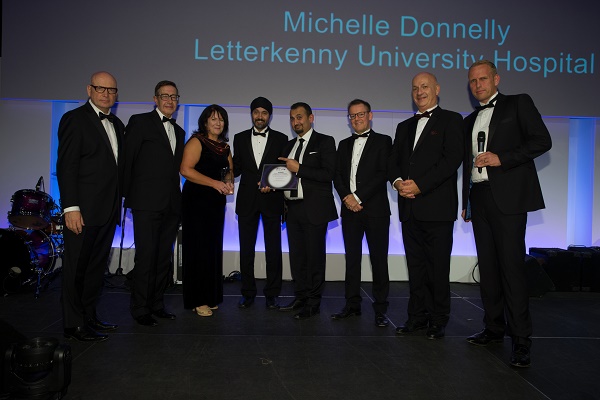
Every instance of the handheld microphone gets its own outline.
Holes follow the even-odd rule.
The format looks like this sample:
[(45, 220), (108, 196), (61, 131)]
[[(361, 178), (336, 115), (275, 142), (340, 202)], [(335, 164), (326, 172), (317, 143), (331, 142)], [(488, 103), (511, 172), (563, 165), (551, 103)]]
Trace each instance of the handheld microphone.
[[(477, 138), (478, 148), (478, 153), (482, 153), (484, 152), (485, 136), (485, 132), (483, 131), (479, 131), (478, 134)], [(478, 167), (478, 172), (481, 173), (482, 173), (482, 167)]]
[(40, 176), (39, 180), (38, 180), (36, 185), (35, 188), (36, 191), (39, 191), (43, 180), (43, 176)]

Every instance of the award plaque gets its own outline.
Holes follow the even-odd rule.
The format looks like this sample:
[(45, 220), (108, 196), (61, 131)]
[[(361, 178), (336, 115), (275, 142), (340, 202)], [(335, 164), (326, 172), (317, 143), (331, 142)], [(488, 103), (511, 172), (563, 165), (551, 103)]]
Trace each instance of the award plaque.
[(295, 173), (293, 173), (287, 169), (285, 165), (281, 164), (264, 164), (260, 186), (261, 188), (266, 187), (277, 190), (295, 190), (298, 186), (298, 179)]

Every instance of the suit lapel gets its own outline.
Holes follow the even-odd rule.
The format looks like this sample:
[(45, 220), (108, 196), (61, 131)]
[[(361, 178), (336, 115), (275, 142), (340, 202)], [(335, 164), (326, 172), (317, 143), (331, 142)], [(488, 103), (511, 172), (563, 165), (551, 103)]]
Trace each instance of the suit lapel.
[(488, 140), (487, 147), (489, 150), (489, 146), (493, 139), (497, 125), (502, 116), (505, 112), (506, 107), (506, 103), (504, 100), (504, 96), (499, 93), (496, 99), (494, 109), (490, 123), (488, 129)]
[(306, 148), (304, 154), (304, 159), (311, 151), (312, 153), (313, 149), (318, 149), (319, 144), (318, 141), (319, 141), (318, 134), (317, 132), (313, 130), (313, 132), (311, 136), (311, 139), (306, 146)]
[[(438, 112), (439, 106), (433, 110), (431, 115), (428, 119), (426, 124), (417, 142), (414, 147), (413, 154), (417, 149), (422, 144), (426, 137), (431, 131), (431, 130), (438, 118), (439, 113)], [(413, 143), (414, 141), (414, 136), (416, 136), (416, 124), (415, 125), (415, 129), (412, 130), (413, 134)]]
[[(153, 110), (155, 111), (150, 112), (154, 114), (151, 119), (156, 128), (156, 132), (159, 133), (162, 138), (161, 141), (162, 141), (164, 145), (168, 146), (168, 147), (172, 154), (172, 152), (168, 138), (167, 132), (163, 122), (161, 120), (160, 116), (156, 110)], [(177, 133), (176, 136), (177, 138)]]
[[(257, 168), (257, 172), (263, 167), (264, 159), (270, 148), (274, 139), (270, 133), (269, 131), (269, 133), (261, 159)], [(250, 155), (251, 159), (254, 160), (254, 150), (252, 146), (252, 128), (248, 137), (250, 144), (249, 143)], [(256, 164), (254, 161), (253, 165), (256, 166)], [(270, 127), (269, 130), (270, 132)]]
[(465, 154), (468, 155), (470, 164), (469, 165), (469, 170), (473, 168), (474, 157), (472, 147), (472, 134), (475, 121), (477, 116), (477, 112), (475, 112), (466, 117), (465, 121), (466, 123), (464, 128), (465, 136), (464, 138), (465, 142)]
[[(109, 139), (108, 134), (102, 122), (99, 117), (99, 116), (88, 102), (86, 105), (86, 109), (89, 117), (92, 123), (96, 128), (102, 140), (106, 145), (112, 154), (113, 154), (112, 146)], [(115, 124), (115, 131), (118, 135), (116, 124)], [(119, 145), (119, 155), (121, 152), (121, 148)]]
[(183, 152), (183, 148), (185, 141), (185, 132), (182, 128), (177, 125), (174, 130), (175, 131), (176, 141), (176, 145), (175, 154), (182, 154)]
[(290, 140), (284, 148), (282, 156), (286, 158), (293, 158), (293, 154), (290, 154), (296, 143), (298, 139), (297, 137), (294, 139)]
[(124, 157), (124, 132), (121, 128), (121, 124), (113, 124), (117, 138), (118, 146), (118, 165), (122, 165), (122, 164), (124, 160), (123, 155)]
[[(366, 140), (357, 168), (356, 174), (357, 178), (363, 164), (362, 161), (364, 160), (368, 160), (368, 154), (370, 150), (373, 146), (377, 133), (371, 130), (367, 139)], [(348, 171), (352, 170), (351, 169), (351, 165), (354, 147), (354, 140), (350, 144), (349, 154)], [(349, 180), (349, 175), (348, 178)]]
[(414, 149), (416, 149), (415, 142), (416, 133), (418, 121), (414, 118), (413, 117), (413, 121), (409, 124), (408, 131), (408, 139), (407, 137), (409, 152), (409, 156), (412, 156)]
[(350, 182), (350, 175), (352, 159), (353, 148), (355, 140), (349, 139), (340, 143), (340, 146), (344, 145), (343, 146), (340, 153), (341, 160), (343, 167), (342, 172), (343, 170), (343, 178), (345, 182)]

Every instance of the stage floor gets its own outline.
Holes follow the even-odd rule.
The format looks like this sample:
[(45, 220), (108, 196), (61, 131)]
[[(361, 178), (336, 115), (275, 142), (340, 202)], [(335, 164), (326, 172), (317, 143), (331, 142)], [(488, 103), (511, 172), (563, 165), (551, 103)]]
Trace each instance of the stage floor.
[[(60, 276), (52, 282), (37, 300), (29, 290), (5, 296), (0, 300), (0, 332), (3, 344), (11, 340), (11, 327), (27, 337), (54, 337), (71, 345), (72, 353), (72, 379), (66, 398), (71, 400), (118, 399), (218, 399), (263, 400), (446, 399), (551, 400), (600, 398), (600, 293), (548, 293), (541, 298), (530, 299), (534, 330), (531, 368), (515, 369), (508, 364), (512, 341), (483, 347), (472, 346), (464, 339), (482, 328), (482, 309), (478, 285), (452, 283), (452, 314), (443, 340), (427, 340), (422, 330), (410, 336), (395, 335), (395, 327), (405, 322), (408, 297), (408, 282), (391, 283), (389, 315), (391, 323), (387, 329), (375, 326), (370, 297), (370, 283), (363, 283), (363, 315), (336, 322), (329, 317), (344, 306), (344, 282), (327, 282), (320, 315), (304, 321), (295, 321), (290, 313), (266, 310), (262, 295), (250, 309), (238, 309), (240, 282), (225, 283), (225, 300), (211, 318), (201, 317), (183, 307), (180, 285), (169, 288), (166, 298), (168, 310), (178, 314), (175, 321), (160, 320), (158, 327), (138, 326), (128, 312), (129, 298), (125, 276), (107, 276), (98, 311), (105, 320), (120, 324), (105, 343), (89, 344), (63, 340), (60, 302)], [(293, 282), (284, 282), (281, 303), (287, 303), (293, 296)], [(264, 283), (259, 280), (259, 293)]]

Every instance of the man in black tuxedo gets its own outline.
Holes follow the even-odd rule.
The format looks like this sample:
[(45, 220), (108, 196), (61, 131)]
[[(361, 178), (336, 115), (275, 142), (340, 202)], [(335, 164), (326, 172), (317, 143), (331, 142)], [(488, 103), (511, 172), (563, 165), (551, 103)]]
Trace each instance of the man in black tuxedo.
[[(465, 119), (465, 155), (463, 167), (463, 219), (472, 221), (480, 274), (482, 300), (484, 308), (484, 330), (467, 338), (470, 343), (483, 346), (496, 342), (502, 342), (505, 333), (512, 337), (513, 347), (510, 362), (512, 366), (525, 367), (530, 366), (530, 351), (532, 330), (525, 265), (525, 235), (528, 212), (544, 208), (544, 202), (535, 166), (534, 159), (549, 150), (552, 146), (550, 134), (530, 96), (524, 94), (507, 96), (499, 93), (497, 87), (500, 81), (495, 65), (488, 60), (481, 60), (471, 65), (468, 75), (472, 96), (480, 103), (480, 107)], [(469, 200), (471, 216), (467, 213)]]
[(164, 295), (171, 273), (173, 247), (179, 224), (181, 211), (181, 198), (179, 170), (182, 159), (185, 136), (185, 132), (175, 121), (172, 115), (176, 111), (179, 99), (178, 90), (174, 82), (161, 80), (155, 87), (154, 101), (156, 105), (155, 111), (131, 116), (126, 128), (125, 207), (132, 209), (136, 253), (131, 292), (130, 312), (139, 325), (154, 326), (158, 323), (153, 317), (168, 319), (175, 319), (175, 315), (165, 310)]
[(103, 341), (109, 337), (102, 332), (116, 329), (117, 325), (99, 320), (96, 307), (102, 288), (104, 272), (106, 268), (116, 226), (120, 220), (123, 155), (123, 144), (124, 124), (110, 110), (117, 98), (117, 83), (114, 77), (105, 71), (93, 74), (87, 89), (89, 100), (82, 106), (64, 114), (58, 126), (58, 156), (56, 168), (66, 229), (63, 233), (64, 243), (62, 295), (64, 333), (65, 337), (83, 341)]
[(372, 269), (375, 324), (384, 328), (390, 324), (386, 314), (388, 306), (389, 282), (388, 261), (390, 210), (387, 192), (387, 163), (392, 144), (391, 137), (377, 133), (371, 129), (372, 114), (370, 103), (356, 98), (348, 104), (348, 116), (354, 132), (352, 136), (340, 141), (337, 152), (334, 185), (343, 204), (341, 209), (342, 231), (344, 240), (346, 265), (345, 280), (345, 293), (346, 303), (341, 311), (332, 315), (333, 320), (344, 319), (354, 315), (361, 315), (361, 297), (360, 292), (362, 247), (362, 238), (366, 235)]
[(408, 270), (410, 295), (408, 306), (408, 318), (405, 324), (396, 329), (397, 334), (408, 334), (427, 327), (426, 336), (431, 339), (443, 338), (450, 312), (450, 294), (449, 279), (454, 223), (458, 214), (457, 171), (463, 159), (463, 144), (462, 117), (458, 113), (442, 109), (438, 104), (440, 85), (432, 73), (419, 73), (412, 79), (412, 98), (419, 111), (414, 116), (402, 122), (397, 126), (392, 153), (389, 162), (389, 179), (398, 194), (398, 205)]
[(333, 137), (316, 132), (312, 127), (314, 117), (311, 107), (305, 103), (299, 102), (291, 105), (290, 116), (291, 126), (298, 136), (287, 143), (279, 159), (285, 162), (287, 168), (299, 178), (298, 190), (285, 192), (287, 211), (287, 229), (291, 272), (295, 283), (295, 299), (287, 305), (280, 307), (280, 311), (300, 310), (293, 318), (300, 320), (312, 317), (320, 313), (320, 304), (325, 282), (326, 252), (326, 238), (328, 223), (338, 218), (332, 191), (332, 182), (335, 172), (335, 160), (336, 156), (335, 141)]
[(234, 173), (236, 177), (241, 175), (236, 202), (240, 248), (240, 268), (242, 280), (241, 297), (238, 306), (246, 309), (253, 304), (257, 292), (254, 272), (255, 250), (259, 220), (262, 219), (264, 235), (267, 280), (263, 291), (268, 309), (279, 309), (277, 297), (280, 293), (282, 284), (281, 220), (284, 206), (283, 192), (277, 191), (261, 192), (259, 188), (263, 166), (267, 164), (276, 164), (288, 139), (286, 135), (269, 127), (273, 109), (271, 101), (263, 97), (256, 97), (250, 105), (253, 127), (234, 136), (234, 154), (233, 159)]

